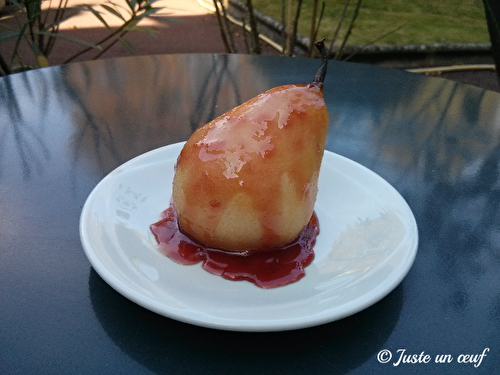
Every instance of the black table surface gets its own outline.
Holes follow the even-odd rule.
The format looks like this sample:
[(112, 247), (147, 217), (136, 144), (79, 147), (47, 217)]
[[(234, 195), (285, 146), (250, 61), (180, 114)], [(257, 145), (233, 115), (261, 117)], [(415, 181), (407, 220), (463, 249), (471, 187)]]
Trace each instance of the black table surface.
[[(318, 68), (318, 60), (297, 58), (202, 54), (135, 57), (71, 64), (17, 74), (0, 79), (0, 374), (86, 374), (207, 373), (226, 374), (309, 373), (314, 374), (357, 373), (498, 373), (500, 359), (500, 95), (460, 83), (389, 69), (342, 62), (330, 62), (324, 92), (331, 119), (326, 148), (360, 163), (383, 177), (399, 191), (413, 210), (419, 229), (419, 248), (413, 267), (399, 286), (377, 304), (342, 320), (311, 328), (281, 332), (254, 333), (221, 331), (177, 322), (144, 309), (117, 293), (98, 276), (85, 256), (79, 237), (79, 219), (84, 202), (97, 183), (118, 165), (149, 150), (187, 139), (197, 127), (269, 88), (283, 84), (309, 82)], [(381, 364), (389, 352), (392, 360)], [(409, 356), (397, 364), (402, 354)]]

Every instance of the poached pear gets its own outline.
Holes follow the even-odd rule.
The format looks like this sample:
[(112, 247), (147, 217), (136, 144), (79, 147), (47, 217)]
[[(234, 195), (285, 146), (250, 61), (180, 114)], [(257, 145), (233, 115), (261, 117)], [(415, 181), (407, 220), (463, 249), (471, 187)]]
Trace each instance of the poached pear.
[(195, 240), (209, 247), (228, 251), (243, 252), (266, 250), (283, 246), (295, 240), (311, 219), (317, 194), (319, 172), (324, 151), (329, 119), (323, 95), (323, 83), (326, 72), (327, 58), (324, 41), (315, 44), (322, 54), (321, 65), (312, 83), (284, 85), (269, 90), (232, 109), (195, 131), (183, 147), (176, 164), (173, 185), (172, 204), (177, 213), (179, 229)]

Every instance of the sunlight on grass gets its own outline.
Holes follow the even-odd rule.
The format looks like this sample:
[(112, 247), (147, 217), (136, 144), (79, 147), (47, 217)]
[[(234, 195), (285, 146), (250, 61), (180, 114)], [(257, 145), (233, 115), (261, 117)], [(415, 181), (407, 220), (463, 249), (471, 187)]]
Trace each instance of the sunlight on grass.
[[(390, 34), (374, 44), (378, 45), (433, 44), (438, 43), (489, 43), (489, 36), (487, 28), (482, 0), (422, 0), (416, 1), (392, 0), (365, 0), (362, 5), (348, 44), (353, 45), (366, 45), (386, 34)], [(344, 0), (326, 0), (325, 14), (318, 35), (324, 37), (328, 40), (332, 37), (344, 5)], [(254, 0), (254, 7), (261, 12), (270, 16), (281, 22), (281, 1)], [(312, 11), (313, 0), (304, 0), (299, 25), (299, 33), (308, 36)], [(355, 1), (351, 0), (351, 8), (354, 8)], [(351, 14), (347, 14), (346, 20), (351, 19)]]

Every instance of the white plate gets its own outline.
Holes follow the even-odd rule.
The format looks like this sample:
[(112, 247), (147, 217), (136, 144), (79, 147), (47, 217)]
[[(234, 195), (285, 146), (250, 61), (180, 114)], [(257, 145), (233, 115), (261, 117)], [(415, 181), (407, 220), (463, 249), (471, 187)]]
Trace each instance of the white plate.
[(297, 282), (283, 287), (265, 290), (245, 281), (230, 281), (204, 271), (200, 264), (189, 266), (179, 265), (160, 253), (149, 227), (169, 205), (174, 164), (183, 145), (179, 143), (151, 151), (133, 159), (114, 170), (97, 185), (88, 198), (81, 213), (80, 230), (81, 240), (88, 259), (99, 275), (113, 288), (127, 298), (151, 311), (176, 320), (210, 328), (239, 331), (273, 331), (303, 328), (338, 320), (368, 307), (383, 298), (399, 284), (410, 269), (417, 251), (418, 237), (416, 221), (408, 205), (395, 189), (379, 176), (355, 162), (330, 152), (325, 152), (319, 182), (319, 190), (315, 209), (319, 219), (320, 231), (315, 248), (315, 260), (306, 269), (306, 276)]

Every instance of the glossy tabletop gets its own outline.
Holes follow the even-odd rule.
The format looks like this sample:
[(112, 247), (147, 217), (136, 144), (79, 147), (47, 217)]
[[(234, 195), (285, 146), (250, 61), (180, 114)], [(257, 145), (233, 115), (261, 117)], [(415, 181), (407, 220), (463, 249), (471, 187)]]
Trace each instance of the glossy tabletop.
[(172, 320), (140, 307), (115, 291), (94, 271), (84, 253), (78, 232), (81, 209), (92, 190), (107, 174), (125, 162), (148, 151), (187, 139), (195, 129), (231, 108), (272, 87), (290, 83), (309, 83), (318, 66), (318, 60), (267, 56), (229, 55), (173, 55), (125, 58), (70, 64), (0, 78), (0, 374), (145, 374), (156, 373), (189, 374), (206, 373), (229, 374), (344, 374), (387, 373), (492, 374), (500, 369), (500, 95), (464, 84), (390, 69), (342, 62), (330, 62), (325, 85), (325, 99), (331, 117), (326, 148), (365, 166), (389, 182), (406, 200), (418, 223), (419, 243), (416, 261), (400, 285), (376, 304), (341, 320), (309, 328), (279, 332), (233, 332), (200, 327)]

